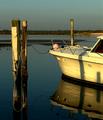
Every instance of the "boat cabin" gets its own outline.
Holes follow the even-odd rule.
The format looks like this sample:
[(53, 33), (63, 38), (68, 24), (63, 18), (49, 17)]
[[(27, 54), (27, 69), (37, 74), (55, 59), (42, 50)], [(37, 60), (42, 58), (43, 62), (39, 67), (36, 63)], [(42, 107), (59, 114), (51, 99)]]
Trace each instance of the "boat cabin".
[(94, 46), (91, 50), (91, 52), (98, 53), (103, 53), (103, 36), (99, 36), (98, 38), (97, 36), (98, 40)]

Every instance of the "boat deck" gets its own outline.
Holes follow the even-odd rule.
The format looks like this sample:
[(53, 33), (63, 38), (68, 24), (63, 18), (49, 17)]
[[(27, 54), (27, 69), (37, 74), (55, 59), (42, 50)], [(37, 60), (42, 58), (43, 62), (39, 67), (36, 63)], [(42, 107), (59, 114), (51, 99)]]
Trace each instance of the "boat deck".
[(83, 55), (87, 53), (85, 52), (89, 49), (86, 47), (82, 47), (78, 45), (76, 46), (69, 46), (62, 48), (59, 49), (60, 52), (65, 53), (72, 54), (75, 55), (73, 54), (78, 55)]

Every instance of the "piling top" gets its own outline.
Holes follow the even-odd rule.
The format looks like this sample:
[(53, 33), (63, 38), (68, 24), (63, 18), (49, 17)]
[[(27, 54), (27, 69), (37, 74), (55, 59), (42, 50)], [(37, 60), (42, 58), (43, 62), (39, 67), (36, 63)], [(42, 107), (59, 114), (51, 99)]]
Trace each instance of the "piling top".
[(74, 19), (72, 18), (71, 17), (70, 22), (71, 29), (73, 29), (74, 25)]
[(20, 24), (20, 20), (12, 20), (12, 27), (18, 26), (19, 28)]
[(25, 20), (22, 21), (22, 26), (25, 27), (27, 26), (27, 21)]

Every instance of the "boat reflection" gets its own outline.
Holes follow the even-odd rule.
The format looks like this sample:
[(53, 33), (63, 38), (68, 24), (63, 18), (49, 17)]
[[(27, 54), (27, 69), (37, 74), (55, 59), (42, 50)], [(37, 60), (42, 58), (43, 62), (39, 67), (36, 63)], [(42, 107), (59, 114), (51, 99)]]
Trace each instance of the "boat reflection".
[(93, 82), (89, 82), (82, 80), (71, 78), (64, 75), (62, 75), (61, 80), (57, 89), (53, 95), (52, 94), (51, 100), (52, 104), (58, 106), (62, 106), (62, 107), (77, 113), (85, 114), (86, 115), (90, 118), (99, 119), (103, 119), (103, 85), (101, 84), (97, 84), (99, 83), (94, 84)]

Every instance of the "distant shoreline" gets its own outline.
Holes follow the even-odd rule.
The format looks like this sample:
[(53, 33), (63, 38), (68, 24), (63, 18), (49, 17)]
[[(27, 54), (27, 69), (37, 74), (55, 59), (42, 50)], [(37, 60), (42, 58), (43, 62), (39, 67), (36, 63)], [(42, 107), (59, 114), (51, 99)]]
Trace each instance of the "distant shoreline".
[[(70, 35), (70, 30), (28, 30), (27, 33), (29, 35)], [(102, 35), (103, 34), (103, 30), (74, 30), (74, 34), (77, 35), (84, 35), (88, 36), (93, 35)], [(10, 35), (11, 34), (11, 30), (0, 30), (0, 35)]]

